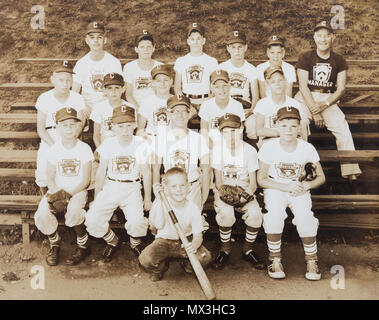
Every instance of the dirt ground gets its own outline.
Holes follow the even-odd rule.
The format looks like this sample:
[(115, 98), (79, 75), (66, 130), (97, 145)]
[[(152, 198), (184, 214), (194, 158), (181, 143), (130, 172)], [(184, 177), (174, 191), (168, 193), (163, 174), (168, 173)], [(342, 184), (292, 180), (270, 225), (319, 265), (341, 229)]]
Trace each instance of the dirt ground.
[[(148, 275), (139, 268), (137, 260), (129, 248), (129, 244), (125, 241), (111, 263), (105, 264), (99, 260), (104, 244), (100, 241), (92, 240), (92, 254), (80, 265), (72, 267), (64, 266), (64, 261), (74, 247), (74, 240), (66, 238), (61, 253), (61, 265), (54, 267), (48, 267), (44, 259), (49, 247), (46, 240), (32, 241), (26, 252), (21, 244), (0, 246), (0, 300), (22, 300), (26, 299), (37, 300), (88, 300), (96, 299), (105, 300), (189, 300), (205, 299), (194, 275), (185, 274), (177, 262), (172, 262), (169, 269), (161, 282), (151, 282)], [(233, 245), (231, 258), (224, 270), (216, 271), (207, 267), (206, 272), (215, 291), (218, 299), (235, 300), (316, 300), (356, 300), (364, 299), (377, 300), (379, 296), (378, 234), (358, 243), (347, 240), (341, 235), (343, 241), (330, 241), (319, 240), (319, 255), (322, 280), (313, 283), (304, 278), (305, 266), (302, 246), (299, 241), (289, 240), (283, 241), (282, 248), (286, 279), (280, 280), (269, 279), (266, 271), (257, 271), (246, 262), (241, 260), (241, 239), (237, 238)], [(343, 284), (335, 280), (336, 272), (332, 273), (332, 268), (337, 265), (342, 266), (344, 274), (344, 289), (335, 289), (334, 283)], [(32, 289), (32, 282), (37, 273), (32, 266), (39, 266), (39, 276), (44, 272), (45, 289)], [(262, 257), (266, 256), (266, 245), (263, 238), (256, 243), (256, 250)], [(217, 252), (215, 235), (206, 239), (206, 245), (213, 253)], [(324, 232), (320, 237), (325, 239), (329, 236)], [(338, 275), (343, 276), (339, 268)]]

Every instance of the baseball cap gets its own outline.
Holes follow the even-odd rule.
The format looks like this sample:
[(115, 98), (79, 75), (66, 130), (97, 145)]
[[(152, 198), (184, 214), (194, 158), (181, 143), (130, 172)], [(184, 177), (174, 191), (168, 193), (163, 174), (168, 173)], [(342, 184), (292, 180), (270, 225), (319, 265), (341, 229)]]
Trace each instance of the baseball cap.
[(86, 34), (93, 33), (105, 33), (105, 26), (99, 22), (95, 21), (88, 24), (87, 29)]
[(151, 76), (153, 80), (158, 74), (162, 74), (166, 75), (171, 78), (172, 78), (172, 66), (168, 64), (162, 64), (154, 67), (151, 71)]
[(277, 112), (276, 119), (276, 121), (279, 121), (286, 118), (294, 118), (300, 120), (301, 120), (300, 113), (299, 115), (299, 111), (297, 108), (289, 106), (288, 106), (280, 108)]
[(220, 131), (224, 128), (226, 127), (235, 128), (240, 128), (241, 124), (241, 120), (240, 117), (234, 114), (228, 113), (227, 113), (223, 116), (218, 118), (218, 128)]
[(55, 73), (64, 72), (65, 72), (69, 73), (74, 74), (73, 70), (73, 66), (69, 61), (65, 60), (58, 65), (56, 67), (54, 70)]
[(315, 32), (320, 29), (323, 28), (324, 28), (330, 31), (331, 32), (333, 32), (333, 30), (329, 23), (326, 21), (322, 21), (320, 22), (315, 26), (314, 31)]
[(199, 32), (204, 38), (205, 34), (205, 28), (200, 24), (196, 22), (192, 23), (187, 27), (187, 37), (189, 37), (192, 32), (195, 31)]
[(191, 108), (191, 104), (189, 99), (187, 97), (183, 96), (179, 97), (175, 95), (171, 97), (170, 97), (167, 102), (167, 109), (169, 110), (179, 105), (183, 105), (187, 107), (189, 109)]
[(135, 114), (135, 109), (129, 106), (125, 105), (122, 105), (118, 107), (114, 109), (113, 108), (112, 118), (112, 122), (118, 124), (128, 122), (134, 122), (136, 121)]
[(267, 47), (269, 47), (273, 45), (279, 45), (283, 47), (284, 47), (284, 42), (282, 38), (281, 38), (277, 35), (272, 35), (269, 39), (267, 45)]
[(220, 69), (213, 71), (210, 76), (210, 80), (211, 84), (213, 84), (218, 80), (223, 80), (228, 83), (229, 83), (230, 80), (228, 72), (224, 70)]
[(103, 81), (103, 86), (105, 87), (109, 85), (117, 85), (124, 86), (124, 80), (123, 76), (117, 73), (109, 73), (105, 75)]
[(266, 79), (270, 79), (273, 74), (277, 72), (282, 73), (280, 74), (284, 75), (284, 73), (281, 67), (275, 67), (269, 66), (269, 67), (265, 69), (264, 74), (264, 78)]
[(154, 39), (152, 34), (147, 30), (143, 29), (142, 32), (135, 37), (135, 47), (138, 47), (139, 42), (143, 40), (150, 40), (154, 46)]
[(239, 43), (246, 44), (247, 42), (245, 33), (241, 32), (242, 31), (234, 30), (236, 31), (232, 31), (227, 34), (226, 43), (228, 45), (235, 43)]
[(70, 119), (74, 119), (78, 121), (82, 121), (78, 118), (77, 113), (77, 111), (73, 108), (69, 107), (65, 107), (60, 109), (56, 112), (55, 117), (56, 123)]

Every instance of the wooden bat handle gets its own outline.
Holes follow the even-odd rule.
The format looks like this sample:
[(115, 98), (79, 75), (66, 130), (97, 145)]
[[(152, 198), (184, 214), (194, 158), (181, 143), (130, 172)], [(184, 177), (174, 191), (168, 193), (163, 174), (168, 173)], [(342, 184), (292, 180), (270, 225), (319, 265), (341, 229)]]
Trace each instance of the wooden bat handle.
[(190, 244), (182, 229), (178, 222), (177, 218), (175, 214), (164, 193), (161, 191), (159, 194), (166, 208), (169, 215), (178, 234), (180, 239), (183, 244), (188, 257), (195, 273), (199, 283), (205, 295), (208, 300), (212, 300), (216, 299), (216, 295), (202, 266), (197, 257), (194, 253), (188, 251), (187, 246)]

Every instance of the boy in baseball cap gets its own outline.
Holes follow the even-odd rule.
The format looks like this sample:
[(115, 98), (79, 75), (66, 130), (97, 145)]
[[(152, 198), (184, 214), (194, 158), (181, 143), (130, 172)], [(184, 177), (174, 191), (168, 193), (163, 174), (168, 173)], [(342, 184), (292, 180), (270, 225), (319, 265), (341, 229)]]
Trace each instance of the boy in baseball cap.
[[(243, 125), (240, 117), (234, 114), (227, 113), (218, 118), (218, 128), (223, 138), (221, 142), (214, 147), (212, 161), (212, 166), (214, 170), (215, 183), (214, 194), (214, 206), (216, 213), (216, 221), (219, 227), (221, 245), (217, 256), (212, 265), (214, 269), (218, 270), (223, 268), (228, 261), (231, 250), (231, 238), (232, 228), (236, 220), (235, 216), (234, 207), (226, 203), (220, 199), (219, 189), (223, 185), (239, 186), (245, 190), (248, 194), (253, 195), (257, 189), (256, 178), (256, 172), (258, 169), (258, 160), (257, 153), (254, 147), (243, 141)], [(257, 269), (261, 270), (265, 268), (264, 263), (253, 250), (253, 245), (257, 236), (262, 223), (262, 212), (256, 200), (248, 201), (243, 207), (237, 209), (243, 213), (242, 218), (246, 225), (246, 233), (242, 251), (242, 256), (244, 260), (249, 262)]]
[(209, 77), (212, 71), (217, 68), (218, 64), (217, 60), (203, 52), (203, 47), (206, 41), (205, 34), (205, 30), (204, 26), (197, 22), (193, 22), (188, 26), (186, 35), (187, 37), (187, 41), (190, 51), (187, 55), (178, 58), (175, 63), (174, 68), (176, 73), (174, 89), (176, 95), (184, 95), (189, 98), (193, 106), (198, 110), (200, 106), (200, 104), (208, 98), (210, 94), (210, 88)]
[[(268, 141), (261, 147), (258, 153), (259, 164), (258, 179), (258, 184), (264, 188), (264, 196), (265, 206), (268, 212), (263, 215), (263, 224), (267, 237), (270, 264), (268, 268), (268, 275), (275, 279), (281, 279), (285, 277), (283, 266), (281, 262), (281, 239), (284, 226), (284, 222), (287, 217), (286, 208), (290, 207), (294, 216), (293, 223), (296, 227), (303, 244), (307, 269), (305, 276), (308, 280), (319, 280), (322, 276), (318, 269), (317, 256), (317, 244), (316, 240), (318, 225), (318, 219), (314, 217), (312, 210), (312, 204), (310, 190), (319, 187), (325, 182), (325, 178), (317, 151), (310, 143), (297, 138), (301, 118), (298, 109), (286, 106), (277, 111), (276, 127), (280, 137)], [(300, 181), (300, 176), (307, 162), (313, 163), (316, 167), (316, 178), (312, 181)]]
[(151, 70), (158, 65), (162, 64), (162, 63), (151, 58), (155, 50), (155, 42), (153, 36), (149, 31), (144, 29), (140, 33), (136, 35), (135, 39), (134, 50), (139, 55), (137, 59), (125, 64), (123, 72), (126, 83), (126, 97), (128, 101), (135, 105), (137, 110), (138, 110), (143, 99), (148, 96), (151, 96), (154, 92), (151, 86), (152, 79), (151, 76)]
[(269, 59), (269, 60), (257, 66), (258, 81), (259, 85), (260, 97), (263, 98), (270, 94), (269, 90), (266, 85), (264, 75), (264, 71), (269, 67), (281, 67), (286, 80), (286, 95), (292, 98), (292, 89), (293, 85), (296, 81), (296, 74), (294, 66), (284, 61), (283, 61), (285, 54), (285, 46), (284, 41), (279, 35), (273, 35), (268, 39), (266, 53)]
[[(107, 139), (96, 149), (101, 158), (95, 181), (95, 199), (87, 213), (85, 224), (90, 235), (105, 240), (106, 246), (103, 252), (103, 262), (110, 262), (114, 254), (120, 246), (120, 241), (108, 224), (115, 210), (119, 207), (124, 213), (126, 220), (125, 228), (130, 236), (130, 245), (133, 252), (138, 256), (141, 251), (141, 238), (146, 235), (148, 224), (147, 220), (144, 216), (144, 210), (151, 210), (151, 171), (148, 164), (149, 149), (145, 140), (140, 137), (133, 136), (137, 126), (136, 122), (135, 109), (126, 105), (121, 105), (113, 110), (112, 119), (112, 125), (116, 136)], [(141, 193), (141, 177), (143, 181), (144, 198)]]
[[(52, 194), (62, 189), (71, 195), (66, 211), (64, 215), (65, 221), (65, 225), (74, 229), (77, 237), (77, 247), (70, 258), (66, 259), (66, 264), (71, 265), (77, 264), (85, 258), (89, 253), (89, 249), (87, 245), (88, 237), (84, 224), (85, 214), (84, 208), (87, 200), (87, 188), (90, 181), (93, 156), (92, 150), (88, 145), (77, 138), (78, 129), (81, 123), (75, 108), (65, 107), (60, 109), (56, 112), (57, 132), (61, 138), (47, 150), (47, 182), (48, 194)], [(50, 245), (50, 249), (46, 259), (47, 265), (54, 266), (59, 263), (59, 257), (61, 242), (61, 238), (58, 232), (58, 218), (50, 208), (45, 194), (39, 205), (34, 217), (36, 227), (44, 234), (48, 236)]]
[[(332, 132), (336, 139), (337, 150), (355, 150), (354, 142), (347, 122), (343, 113), (337, 104), (345, 90), (348, 66), (344, 57), (332, 50), (332, 46), (335, 36), (331, 27), (327, 21), (322, 21), (315, 26), (313, 38), (317, 48), (300, 53), (296, 66), (299, 79), (299, 91), (296, 95), (296, 99), (305, 104), (309, 110), (308, 114), (309, 118), (314, 120), (316, 126), (321, 128), (326, 126), (328, 130)], [(347, 178), (351, 181), (356, 179), (361, 173), (358, 163), (348, 163), (346, 164), (341, 164), (341, 173), (342, 177)]]

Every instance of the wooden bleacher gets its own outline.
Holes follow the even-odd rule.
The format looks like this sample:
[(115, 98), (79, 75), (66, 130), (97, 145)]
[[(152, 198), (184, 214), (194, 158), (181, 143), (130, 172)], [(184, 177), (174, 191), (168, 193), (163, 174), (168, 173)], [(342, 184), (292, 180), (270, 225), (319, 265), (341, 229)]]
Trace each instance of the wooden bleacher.
[[(354, 140), (359, 142), (360, 148), (355, 151), (336, 151), (333, 135), (325, 130), (312, 132), (309, 140), (318, 148), (321, 160), (327, 176), (327, 180), (337, 185), (347, 183), (336, 172), (340, 161), (346, 162), (359, 161), (365, 174), (365, 165), (376, 169), (379, 159), (379, 150), (377, 146), (379, 114), (379, 103), (364, 103), (365, 99), (371, 96), (379, 91), (379, 85), (373, 84), (348, 84), (345, 91), (359, 94), (357, 98), (340, 104), (352, 129)], [(379, 191), (377, 187), (373, 192), (366, 194), (319, 194), (312, 192), (313, 208), (320, 222), (320, 227), (379, 229)], [(6, 110), (0, 112), (0, 143), (16, 142), (38, 142), (39, 138), (36, 132), (36, 111), (34, 107), (35, 101), (13, 101)], [(34, 224), (33, 217), (41, 196), (8, 194), (10, 195), (0, 195), (0, 210), (7, 210), (6, 214), (0, 214), (0, 224), (22, 224), (23, 236), (24, 243), (28, 243), (30, 235), (30, 225)], [(34, 169), (21, 168), (22, 164), (35, 164), (37, 150), (15, 150), (0, 146), (0, 176), (3, 181), (34, 181)], [(0, 86), (0, 90), (5, 91), (26, 90), (35, 91), (39, 94), (53, 87), (49, 83), (5, 83)], [(44, 64), (49, 65), (65, 60), (76, 62), (76, 59), (51, 58), (22, 58), (15, 62), (22, 64)], [(379, 66), (379, 60), (348, 60), (348, 65), (363, 66)], [(11, 124), (27, 125), (27, 130), (23, 129), (15, 130), (3, 127)], [(211, 194), (204, 208), (209, 212), (213, 212), (213, 197)], [(364, 179), (376, 182), (375, 175), (367, 175)], [(82, 138), (87, 142), (91, 141), (91, 134), (85, 134)], [(260, 63), (264, 60), (252, 60), (253, 65)], [(131, 59), (121, 59), (122, 65)], [(113, 223), (114, 227), (124, 227), (120, 224)], [(289, 63), (296, 63), (290, 59)], [(173, 61), (163, 61), (169, 63)]]

